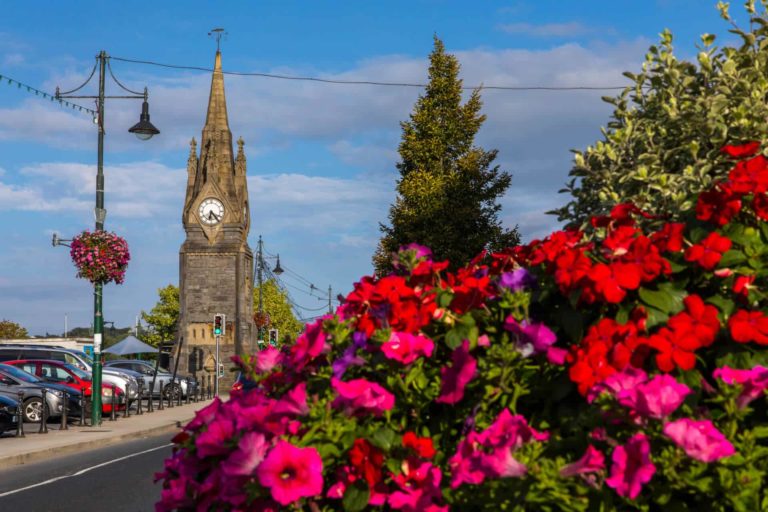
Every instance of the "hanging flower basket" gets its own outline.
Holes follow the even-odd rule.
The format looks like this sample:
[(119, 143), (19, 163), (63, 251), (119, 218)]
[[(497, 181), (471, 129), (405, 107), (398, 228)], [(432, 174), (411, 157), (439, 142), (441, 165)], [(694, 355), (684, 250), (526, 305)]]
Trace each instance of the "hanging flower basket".
[(126, 241), (114, 233), (103, 231), (91, 232), (87, 230), (72, 239), (70, 254), (73, 262), (78, 270), (78, 277), (87, 279), (93, 283), (105, 284), (111, 282), (122, 285), (130, 256), (128, 245)]

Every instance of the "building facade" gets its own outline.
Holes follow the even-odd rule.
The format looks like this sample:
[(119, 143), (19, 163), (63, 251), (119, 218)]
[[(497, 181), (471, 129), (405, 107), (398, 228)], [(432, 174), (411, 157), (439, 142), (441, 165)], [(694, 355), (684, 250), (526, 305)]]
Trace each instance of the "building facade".
[[(246, 176), (246, 161), (242, 138), (237, 141), (237, 155), (233, 152), (232, 135), (229, 128), (220, 51), (216, 52), (207, 113), (199, 149), (194, 138), (191, 142), (187, 168), (188, 176), (182, 220), (186, 236), (179, 253), (180, 316), (174, 358), (181, 344), (179, 370), (184, 373), (197, 373), (211, 368), (215, 351), (215, 337), (213, 333), (213, 319), (216, 314), (226, 314), (226, 330), (220, 341), (220, 360), (228, 369), (231, 355), (253, 351), (256, 331), (253, 321), (253, 254), (247, 242), (250, 226), (250, 217)], [(225, 370), (225, 380), (230, 380), (230, 373)]]

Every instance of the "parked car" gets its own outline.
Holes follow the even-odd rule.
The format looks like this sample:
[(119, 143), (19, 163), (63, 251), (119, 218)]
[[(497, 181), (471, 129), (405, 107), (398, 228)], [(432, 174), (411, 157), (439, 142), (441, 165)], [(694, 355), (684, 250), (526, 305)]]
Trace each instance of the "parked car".
[(12, 399), (5, 396), (0, 395), (0, 433), (11, 430), (15, 430), (17, 428), (18, 420), (18, 408), (19, 404), (17, 400)]
[[(0, 344), (0, 363), (12, 360), (37, 359), (54, 360), (73, 364), (92, 375), (92, 359), (82, 351), (47, 345), (19, 344)], [(127, 370), (121, 370), (116, 368), (106, 369), (102, 370), (102, 382), (111, 384), (118, 387), (122, 390), (128, 389), (128, 399), (133, 400), (137, 398), (139, 388), (148, 389), (141, 374)]]
[(45, 382), (35, 376), (9, 365), (0, 364), (0, 395), (4, 396), (13, 400), (18, 400), (18, 392), (22, 391), (24, 395), (22, 406), (23, 417), (25, 422), (39, 422), (42, 417), (42, 388), (46, 389), (46, 400), (49, 417), (57, 417), (62, 414), (64, 401), (64, 392), (55, 384)]
[[(20, 360), (18, 361), (6, 361), (6, 365), (11, 365), (35, 376), (46, 382), (65, 386), (74, 392), (81, 392), (87, 397), (93, 396), (91, 375), (71, 364), (58, 361), (46, 360)], [(124, 391), (110, 383), (102, 383), (101, 399), (102, 403), (102, 412), (111, 414), (113, 394), (118, 410), (122, 410), (126, 403)]]
[[(193, 377), (181, 375), (177, 375), (174, 383), (171, 385), (173, 374), (165, 368), (159, 367), (152, 394), (156, 396), (160, 394), (160, 386), (162, 382), (164, 392), (164, 396), (169, 396), (176, 398), (180, 389), (183, 397), (196, 390), (197, 382)], [(105, 368), (113, 368), (123, 370), (129, 370), (137, 372), (143, 376), (147, 390), (152, 385), (153, 377), (155, 373), (155, 365), (149, 361), (124, 359), (110, 360), (105, 363)]]

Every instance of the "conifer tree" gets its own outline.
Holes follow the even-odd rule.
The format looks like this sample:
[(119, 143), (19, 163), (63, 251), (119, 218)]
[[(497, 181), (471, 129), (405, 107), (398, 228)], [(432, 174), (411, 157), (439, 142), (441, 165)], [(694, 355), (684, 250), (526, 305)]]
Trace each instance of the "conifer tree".
[(397, 165), (400, 175), (397, 185), (397, 197), (389, 212), (389, 225), (380, 224), (382, 236), (373, 261), (377, 274), (384, 275), (391, 269), (391, 254), (401, 246), (413, 242), (428, 246), (437, 260), (449, 259), (453, 268), (464, 264), (484, 249), (498, 249), (518, 243), (517, 229), (504, 230), (498, 217), (501, 207), (497, 202), (511, 184), (510, 174), (492, 165), (497, 155), (497, 150), (487, 151), (474, 145), (474, 139), (486, 117), (480, 113), (482, 103), (478, 89), (474, 91), (462, 106), (462, 80), (458, 78), (460, 67), (457, 57), (447, 53), (441, 40), (435, 36), (433, 50), (430, 56), (429, 81), (424, 93), (418, 100), (409, 120), (401, 123), (402, 137), (399, 149), (401, 160)]

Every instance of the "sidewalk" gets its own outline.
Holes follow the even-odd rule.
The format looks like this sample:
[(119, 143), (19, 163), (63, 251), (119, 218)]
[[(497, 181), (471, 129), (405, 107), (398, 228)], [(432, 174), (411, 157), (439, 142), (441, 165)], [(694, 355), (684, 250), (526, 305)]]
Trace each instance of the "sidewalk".
[[(58, 424), (48, 423), (49, 434), (38, 434), (39, 424), (26, 424), (25, 433), (27, 437), (19, 438), (13, 437), (13, 432), (8, 432), (0, 438), (0, 468), (30, 463), (37, 460), (91, 449), (118, 443), (126, 440), (167, 433), (169, 442), (172, 436), (177, 432), (180, 425), (184, 425), (194, 417), (196, 411), (208, 405), (212, 400), (205, 399), (201, 401), (147, 413), (136, 415), (133, 408), (130, 418), (123, 418), (122, 413), (116, 421), (110, 421), (106, 414), (100, 427), (78, 427), (75, 422), (70, 422), (68, 430), (58, 430)], [(224, 401), (227, 396), (220, 396)]]

